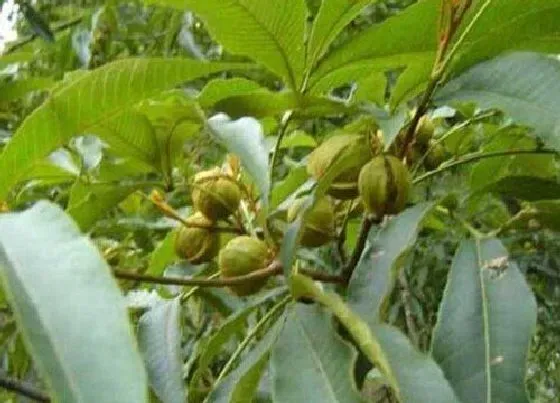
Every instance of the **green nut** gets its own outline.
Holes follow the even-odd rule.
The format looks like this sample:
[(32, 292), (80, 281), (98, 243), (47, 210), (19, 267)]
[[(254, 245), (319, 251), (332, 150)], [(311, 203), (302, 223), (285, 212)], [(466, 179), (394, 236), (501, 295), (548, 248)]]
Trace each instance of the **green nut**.
[[(199, 264), (210, 261), (217, 255), (219, 248), (219, 235), (215, 232), (208, 229), (193, 226), (191, 227), (183, 225), (177, 232), (175, 240), (175, 251), (177, 255), (193, 264)], [(195, 225), (210, 226), (214, 223), (201, 213), (197, 212), (185, 220), (187, 223)]]
[(239, 185), (232, 180), (223, 176), (219, 168), (216, 168), (211, 170), (198, 173), (194, 178), (192, 197), (194, 207), (210, 219), (214, 221), (227, 218), (232, 213), (237, 210), (240, 202), (241, 196)]
[(329, 190), (329, 194), (338, 199), (346, 200), (355, 198), (358, 194), (357, 187), (357, 181), (361, 167), (370, 159), (372, 154), (369, 146), (367, 137), (362, 135), (348, 134), (339, 134), (331, 137), (326, 140), (309, 155), (307, 166), (307, 171), (310, 176), (317, 180), (321, 179), (330, 167), (340, 158), (348, 158), (352, 161), (334, 180)]
[[(225, 247), (219, 252), (218, 264), (222, 278), (234, 277), (246, 275), (258, 270), (263, 269), (270, 263), (270, 259), (269, 250), (265, 242), (257, 238), (246, 236), (239, 236), (229, 241)], [(240, 296), (244, 296), (256, 293), (265, 285), (267, 279), (262, 279), (242, 284), (230, 286), (231, 291)]]
[(419, 119), (415, 134), (415, 139), (418, 144), (424, 146), (428, 144), (432, 138), (435, 130), (435, 126), (432, 120), (426, 115), (424, 115)]
[[(321, 246), (333, 239), (335, 232), (335, 213), (332, 199), (328, 196), (319, 200), (307, 215), (300, 244), (305, 247), (313, 248)], [(289, 208), (287, 215), (288, 222), (293, 222), (297, 217), (303, 206), (304, 199), (299, 199)]]
[(396, 214), (404, 209), (408, 200), (411, 186), (411, 179), (408, 171), (405, 165), (396, 157), (389, 155), (383, 155), (376, 157), (363, 167), (360, 173), (358, 185), (361, 198), (365, 208), (368, 212), (374, 214), (378, 219), (388, 214)]

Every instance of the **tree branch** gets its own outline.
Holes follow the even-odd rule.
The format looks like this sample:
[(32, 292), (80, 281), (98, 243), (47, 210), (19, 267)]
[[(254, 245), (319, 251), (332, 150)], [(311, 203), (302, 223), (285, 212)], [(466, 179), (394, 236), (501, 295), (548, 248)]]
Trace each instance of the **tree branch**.
[[(117, 278), (149, 283), (185, 286), (212, 287), (225, 287), (248, 283), (257, 280), (265, 279), (274, 276), (282, 274), (282, 266), (280, 262), (275, 260), (267, 267), (247, 275), (225, 278), (217, 278), (213, 279), (207, 278), (189, 278), (153, 276), (133, 273), (122, 270), (114, 269), (113, 273)], [(300, 270), (301, 273), (321, 282), (343, 284), (345, 280), (340, 276), (332, 275), (315, 271), (304, 270)]]
[(375, 221), (374, 219), (367, 214), (365, 214), (363, 219), (358, 238), (357, 243), (353, 251), (352, 255), (350, 259), (342, 271), (342, 277), (347, 285), (349, 281), (355, 268), (359, 261), (365, 247), (368, 235), (371, 228)]
[(537, 149), (535, 150), (511, 150), (482, 153), (475, 153), (466, 155), (465, 157), (459, 160), (443, 164), (435, 170), (426, 173), (415, 178), (413, 182), (415, 184), (419, 183), (431, 177), (453, 168), (478, 161), (484, 159), (516, 155), (531, 154), (539, 155), (540, 154), (558, 154), (557, 150), (545, 149)]
[(39, 402), (50, 402), (50, 398), (45, 392), (34, 387), (26, 383), (13, 378), (8, 376), (2, 371), (0, 374), (0, 387)]

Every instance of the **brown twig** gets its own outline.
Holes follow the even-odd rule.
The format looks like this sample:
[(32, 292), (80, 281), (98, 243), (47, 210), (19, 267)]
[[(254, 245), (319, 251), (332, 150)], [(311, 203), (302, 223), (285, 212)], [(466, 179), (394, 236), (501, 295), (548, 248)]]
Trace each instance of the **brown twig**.
[(413, 117), (406, 130), (402, 148), (399, 151), (399, 157), (402, 158), (407, 154), (414, 140), (416, 130), (421, 117), (426, 114), (431, 100), (434, 93), (441, 81), (455, 51), (464, 38), (460, 38), (455, 45), (452, 50), (448, 52), (449, 47), (462, 22), (465, 15), (472, 4), (472, 0), (465, 0), (461, 2), (451, 2), (447, 0), (442, 0), (438, 33), (438, 47), (429, 83), (415, 112)]
[(34, 387), (26, 383), (8, 376), (4, 372), (0, 372), (0, 387), (39, 402), (50, 402), (50, 398), (45, 392)]
[(375, 221), (373, 217), (369, 216), (368, 214), (364, 214), (360, 231), (357, 242), (349, 261), (344, 267), (342, 271), (342, 277), (345, 283), (348, 283), (352, 275), (352, 274), (360, 259), (366, 244), (367, 239), (371, 228)]
[[(142, 282), (161, 284), (185, 286), (212, 287), (225, 287), (242, 284), (271, 277), (282, 274), (282, 266), (280, 262), (275, 260), (267, 267), (263, 269), (247, 275), (225, 278), (218, 278), (214, 279), (206, 278), (190, 278), (168, 277), (163, 277), (132, 273), (127, 271), (115, 269), (113, 271), (116, 278), (131, 280)], [(322, 282), (343, 284), (345, 280), (340, 276), (332, 275), (315, 271), (305, 270), (300, 270), (301, 273), (314, 279)]]

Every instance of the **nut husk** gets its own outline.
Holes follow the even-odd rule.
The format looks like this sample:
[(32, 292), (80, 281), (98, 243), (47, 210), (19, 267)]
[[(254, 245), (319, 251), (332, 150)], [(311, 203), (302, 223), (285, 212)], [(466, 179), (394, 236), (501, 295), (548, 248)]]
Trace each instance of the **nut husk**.
[(396, 157), (389, 155), (381, 155), (373, 159), (361, 169), (359, 180), (359, 189), (361, 198), (365, 208), (368, 212), (374, 214), (378, 219), (388, 214), (396, 214), (403, 210), (408, 200), (411, 186), (411, 179), (408, 171), (405, 165)]
[(357, 181), (361, 167), (371, 158), (371, 152), (366, 136), (353, 134), (339, 134), (331, 137), (326, 140), (309, 155), (307, 166), (307, 173), (318, 181), (323, 176), (331, 165), (339, 158), (344, 158), (348, 157), (352, 159), (353, 163), (340, 173), (333, 181), (329, 190), (329, 194), (338, 199), (346, 200), (355, 198), (358, 194), (357, 187)]
[(205, 216), (214, 221), (227, 218), (233, 212), (238, 208), (241, 197), (241, 193), (238, 184), (231, 180), (223, 177), (220, 169), (216, 168), (211, 170), (201, 172), (195, 175), (192, 196), (193, 204), (196, 209), (204, 214)]
[[(177, 255), (193, 264), (199, 264), (210, 261), (217, 255), (219, 248), (219, 234), (208, 229), (196, 227), (183, 226), (177, 232), (175, 240), (175, 251)], [(212, 225), (212, 221), (199, 212), (197, 212), (185, 220), (186, 222), (198, 225)]]
[(430, 150), (426, 156), (424, 163), (425, 169), (432, 170), (436, 168), (444, 162), (446, 158), (446, 151), (443, 145), (439, 144), (440, 143), (436, 143), (431, 146)]
[[(223, 278), (242, 276), (264, 268), (269, 264), (270, 260), (269, 252), (267, 244), (263, 241), (254, 237), (244, 236), (240, 236), (231, 240), (219, 253), (218, 262), (220, 273)], [(264, 286), (266, 279), (261, 279), (248, 283), (230, 286), (231, 291), (240, 296), (244, 296), (254, 294)]]
[[(303, 247), (313, 248), (321, 246), (333, 239), (335, 230), (335, 213), (332, 199), (328, 196), (319, 200), (307, 215), (300, 243)], [(288, 211), (287, 216), (288, 222), (292, 222), (297, 218), (298, 214), (303, 206), (304, 199), (297, 199)]]
[(435, 126), (432, 120), (426, 115), (424, 115), (419, 119), (415, 134), (415, 139), (416, 143), (424, 146), (428, 144), (432, 138), (435, 130)]

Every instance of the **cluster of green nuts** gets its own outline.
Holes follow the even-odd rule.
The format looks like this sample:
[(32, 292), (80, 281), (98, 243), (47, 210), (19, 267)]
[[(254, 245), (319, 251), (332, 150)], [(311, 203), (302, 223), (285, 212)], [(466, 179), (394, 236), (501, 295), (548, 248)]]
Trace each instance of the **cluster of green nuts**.
[[(242, 193), (239, 183), (231, 176), (222, 172), (221, 168), (214, 168), (194, 175), (191, 197), (195, 211), (176, 232), (175, 241), (175, 253), (192, 264), (200, 264), (210, 262), (216, 257), (222, 278), (242, 276), (266, 267), (271, 261), (268, 245), (263, 241), (257, 238), (248, 236), (238, 236), (230, 240), (220, 249), (220, 233), (216, 230), (217, 222), (226, 219), (238, 210), (242, 197)], [(265, 279), (229, 286), (232, 292), (241, 296), (252, 294), (258, 291), (264, 285)]]
[[(328, 191), (332, 198), (342, 200), (351, 200), (359, 196), (366, 211), (380, 218), (388, 214), (395, 214), (403, 210), (408, 200), (411, 186), (411, 180), (407, 167), (396, 157), (383, 153), (379, 133), (376, 127), (370, 124), (371, 129), (369, 133), (358, 130), (349, 133), (347, 126), (342, 134), (336, 134), (326, 140), (309, 155), (307, 162), (307, 170), (310, 175), (317, 180), (327, 173), (329, 168), (338, 163), (345, 168), (333, 181)], [(332, 206), (332, 202), (322, 201), (317, 203), (315, 207), (321, 214), (312, 212), (308, 215), (308, 220), (302, 242), (304, 246), (308, 243), (313, 247), (313, 241), (319, 242), (322, 237), (318, 235), (317, 227), (321, 227), (321, 234), (330, 234), (335, 231), (331, 226), (330, 215), (335, 216), (326, 206)], [(307, 229), (312, 218), (316, 218), (312, 226)]]

